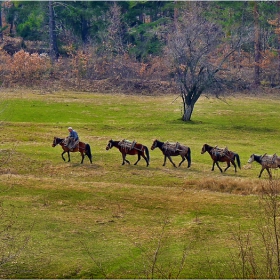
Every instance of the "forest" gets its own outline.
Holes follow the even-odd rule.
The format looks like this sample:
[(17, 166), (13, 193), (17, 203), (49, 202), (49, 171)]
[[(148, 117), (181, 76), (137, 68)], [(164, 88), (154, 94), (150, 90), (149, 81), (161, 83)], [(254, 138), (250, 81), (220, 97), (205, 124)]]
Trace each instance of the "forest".
[(1, 42), (0, 57), (0, 82), (3, 87), (36, 87), (49, 90), (66, 89), (97, 92), (120, 92), (144, 94), (154, 94), (175, 93), (181, 96), (184, 104), (183, 120), (190, 120), (195, 103), (202, 94), (213, 94), (217, 96), (227, 92), (257, 89), (261, 87), (278, 88), (280, 79), (280, 3), (276, 1), (217, 1), (213, 2), (203, 1), (188, 2), (178, 1), (1, 1), (0, 38)]

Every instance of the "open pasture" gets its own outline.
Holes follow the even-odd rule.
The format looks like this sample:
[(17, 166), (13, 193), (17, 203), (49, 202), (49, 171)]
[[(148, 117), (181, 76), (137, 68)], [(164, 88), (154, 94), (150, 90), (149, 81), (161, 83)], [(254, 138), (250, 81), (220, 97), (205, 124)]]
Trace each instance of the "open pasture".
[[(280, 154), (279, 139), (279, 111), (280, 99), (274, 96), (257, 97), (247, 96), (230, 97), (224, 101), (216, 99), (201, 98), (195, 107), (192, 122), (185, 123), (180, 120), (181, 112), (180, 99), (174, 100), (177, 96), (138, 96), (61, 92), (46, 94), (34, 91), (1, 92), (0, 186), (3, 217), (8, 221), (14, 221), (9, 231), (0, 237), (3, 242), (9, 233), (9, 243), (0, 247), (1, 254), (5, 256), (8, 250), (21, 253), (17, 257), (0, 268), (0, 278), (160, 278), (222, 278), (235, 277), (230, 268), (230, 251), (236, 249), (232, 236), (240, 227), (244, 230), (254, 229), (258, 215), (258, 194), (269, 177), (265, 172), (261, 179), (257, 178), (261, 167), (255, 162), (251, 167), (246, 163), (251, 154)], [(63, 162), (61, 156), (62, 150), (60, 146), (52, 148), (53, 137), (64, 137), (68, 135), (67, 126), (72, 126), (79, 134), (80, 140), (90, 144), (93, 157), (92, 165), (86, 157), (82, 166), (79, 153), (71, 153), (71, 163)], [(240, 155), (242, 169), (235, 174), (232, 166), (223, 174), (215, 166), (215, 171), (211, 172), (212, 160), (208, 154), (200, 154), (204, 143), (214, 146), (226, 147)], [(154, 138), (163, 141), (178, 142), (191, 148), (192, 164), (188, 169), (186, 160), (180, 168), (174, 168), (169, 160), (163, 168), (163, 155), (159, 149), (151, 150)], [(122, 166), (121, 152), (114, 148), (106, 152), (109, 139), (120, 140), (124, 138), (142, 143), (150, 149), (151, 164), (148, 168), (142, 158), (135, 167), (136, 156), (127, 156), (131, 163)], [(187, 253), (184, 266), (180, 267), (183, 253)], [(173, 157), (173, 161), (178, 165), (182, 157)], [(278, 170), (272, 170), (273, 177), (278, 179)]]

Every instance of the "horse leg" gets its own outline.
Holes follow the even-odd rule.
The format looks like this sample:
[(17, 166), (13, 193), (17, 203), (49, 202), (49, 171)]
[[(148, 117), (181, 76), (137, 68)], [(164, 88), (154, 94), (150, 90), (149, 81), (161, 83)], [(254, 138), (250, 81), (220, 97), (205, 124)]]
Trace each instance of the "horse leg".
[(167, 165), (166, 164), (166, 155), (164, 155), (164, 161), (163, 166)]
[(224, 171), (224, 172), (230, 167), (230, 163), (232, 163), (235, 169), (235, 174), (237, 171), (237, 167), (234, 161), (234, 160), (229, 161), (231, 162), (227, 162), (227, 166)]
[(270, 179), (272, 179), (272, 175), (268, 167), (266, 169), (269, 175)]
[[(262, 167), (262, 168), (258, 177), (261, 178), (262, 173), (265, 168), (266, 167)], [(269, 171), (267, 172), (269, 173)], [(271, 174), (269, 174), (269, 175), (270, 175)]]
[(218, 161), (216, 161), (216, 164), (219, 169), (221, 173), (223, 172), (220, 166), (219, 165)]
[(61, 155), (63, 160), (65, 161), (65, 159), (63, 155), (65, 155), (63, 154), (67, 152), (64, 151)]
[(146, 157), (144, 153), (141, 154), (140, 152), (138, 155), (138, 161), (133, 164), (136, 165), (136, 164), (140, 159), (141, 155), (146, 162), (147, 164), (147, 168), (149, 165), (149, 161), (147, 157)]
[(139, 152), (138, 155), (138, 159), (134, 164), (134, 165), (138, 165), (136, 164), (140, 161), (141, 157)]
[(123, 152), (122, 156), (123, 160), (122, 165), (126, 164), (125, 163), (125, 154)]
[(126, 154), (124, 153), (122, 153), (123, 161), (122, 165), (124, 165), (126, 161), (129, 165), (131, 163), (127, 160), (126, 159)]
[(81, 152), (82, 160), (81, 159), (81, 164), (83, 164), (84, 158), (85, 156), (83, 152)]
[(215, 161), (213, 159), (213, 163), (211, 171), (215, 171), (214, 170)]
[(185, 156), (180, 156), (182, 157), (182, 161), (180, 162), (178, 166), (182, 166), (181, 165), (185, 160)]
[[(224, 170), (225, 173), (226, 171), (230, 166), (230, 162), (227, 162), (227, 166)], [(235, 172), (236, 172), (236, 171), (235, 170)]]
[[(65, 150), (61, 155), (63, 160), (66, 161), (66, 158), (65, 160), (64, 155), (66, 152)], [(69, 151), (67, 152), (68, 156), (68, 162), (70, 162), (70, 155)]]
[(173, 163), (171, 156), (168, 156), (169, 161), (172, 163), (175, 168), (176, 166), (174, 162)]

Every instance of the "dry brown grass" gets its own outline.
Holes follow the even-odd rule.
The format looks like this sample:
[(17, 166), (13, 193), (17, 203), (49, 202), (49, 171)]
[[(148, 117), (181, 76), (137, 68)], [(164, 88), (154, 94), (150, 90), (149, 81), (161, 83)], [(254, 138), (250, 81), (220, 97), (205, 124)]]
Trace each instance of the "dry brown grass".
[[(259, 194), (263, 191), (262, 190), (263, 181), (258, 179), (241, 178), (239, 177), (235, 178), (227, 177), (222, 177), (216, 178), (210, 177), (206, 177), (190, 183), (195, 187), (195, 188), (203, 190), (207, 190), (215, 192), (229, 193), (231, 194), (244, 195)], [(189, 185), (189, 182), (186, 182), (186, 185)]]

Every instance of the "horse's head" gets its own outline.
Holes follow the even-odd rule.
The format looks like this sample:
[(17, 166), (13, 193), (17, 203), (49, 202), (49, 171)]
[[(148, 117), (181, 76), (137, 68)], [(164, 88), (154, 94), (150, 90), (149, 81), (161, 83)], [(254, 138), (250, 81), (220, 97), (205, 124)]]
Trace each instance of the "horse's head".
[(201, 151), (201, 154), (204, 154), (207, 150), (207, 146), (209, 145), (205, 144), (204, 144)]
[(113, 146), (113, 140), (111, 140), (113, 139), (109, 140), (108, 145), (107, 143), (106, 150), (107, 150), (111, 149)]
[(152, 146), (151, 145), (151, 150), (154, 150), (157, 146), (158, 142), (157, 138), (155, 141), (154, 139)]
[(59, 137), (54, 137), (52, 145), (52, 147), (54, 147), (62, 142), (64, 139), (58, 138)]
[(58, 144), (57, 141), (57, 137), (54, 137), (52, 145), (52, 147), (54, 147)]
[(249, 159), (248, 162), (248, 163), (252, 163), (255, 159), (255, 154), (252, 154)]

